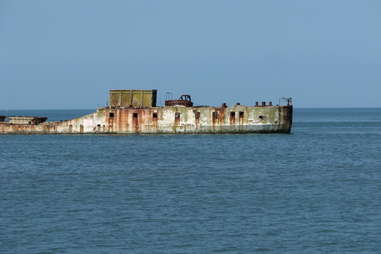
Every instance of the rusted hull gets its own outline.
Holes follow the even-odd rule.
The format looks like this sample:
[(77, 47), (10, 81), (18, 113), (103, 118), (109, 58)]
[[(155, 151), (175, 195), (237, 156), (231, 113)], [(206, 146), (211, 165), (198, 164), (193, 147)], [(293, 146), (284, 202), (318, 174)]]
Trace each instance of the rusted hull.
[(233, 107), (188, 107), (176, 106), (170, 107), (134, 108), (106, 108), (98, 109), (97, 112), (75, 119), (57, 122), (48, 122), (40, 124), (12, 124), (5, 122), (0, 122), (0, 134), (202, 134), (211, 133), (215, 134), (228, 133), (290, 133), (292, 128), (292, 120), (293, 110), (292, 106), (277, 106), (257, 107), (237, 105)]

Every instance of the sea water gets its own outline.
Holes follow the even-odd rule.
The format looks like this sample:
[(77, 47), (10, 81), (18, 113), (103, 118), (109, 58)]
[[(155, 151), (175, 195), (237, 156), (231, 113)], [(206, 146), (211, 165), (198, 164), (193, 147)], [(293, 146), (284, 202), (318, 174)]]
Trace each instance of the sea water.
[[(376, 253), (381, 253), (381, 109), (295, 109), (293, 134), (205, 135), (132, 135), (128, 136), (86, 135), (0, 135), (0, 253)], [(0, 114), (43, 115), (53, 120), (69, 119), (92, 111), (7, 111)]]

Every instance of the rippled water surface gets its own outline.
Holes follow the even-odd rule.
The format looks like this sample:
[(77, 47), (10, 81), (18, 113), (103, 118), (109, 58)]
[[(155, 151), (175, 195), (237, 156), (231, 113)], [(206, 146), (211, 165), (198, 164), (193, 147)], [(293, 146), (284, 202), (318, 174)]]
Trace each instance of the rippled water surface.
[[(293, 135), (241, 135), (83, 136), (0, 136), (0, 253), (381, 253), (381, 109), (296, 109)], [(48, 115), (53, 121), (77, 116), (90, 111), (24, 111), (16, 113), (26, 115)]]

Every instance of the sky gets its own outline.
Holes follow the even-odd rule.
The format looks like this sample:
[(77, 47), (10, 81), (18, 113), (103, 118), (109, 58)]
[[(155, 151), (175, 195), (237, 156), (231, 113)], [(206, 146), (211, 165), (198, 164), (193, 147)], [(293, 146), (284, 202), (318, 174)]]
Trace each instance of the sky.
[(295, 107), (381, 107), (381, 0), (321, 0), (317, 1), (297, 0), (183, 0), (112, 0), (108, 1), (88, 0), (0, 0), (0, 109), (90, 109), (106, 105), (108, 89), (159, 89), (158, 101), (162, 103), (168, 91), (175, 97), (184, 94), (191, 94), (196, 105), (219, 105), (224, 102), (251, 105), (258, 101), (273, 101), (275, 105), (280, 97), (293, 97)]

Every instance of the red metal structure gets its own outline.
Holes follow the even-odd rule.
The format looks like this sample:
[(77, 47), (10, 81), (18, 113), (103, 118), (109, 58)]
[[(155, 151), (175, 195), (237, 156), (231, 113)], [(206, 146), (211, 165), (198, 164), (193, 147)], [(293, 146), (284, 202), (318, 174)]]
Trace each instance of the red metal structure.
[(177, 100), (166, 100), (165, 102), (165, 106), (179, 106), (192, 107), (193, 105), (193, 101), (192, 103), (191, 96), (189, 95), (181, 95), (179, 99)]

